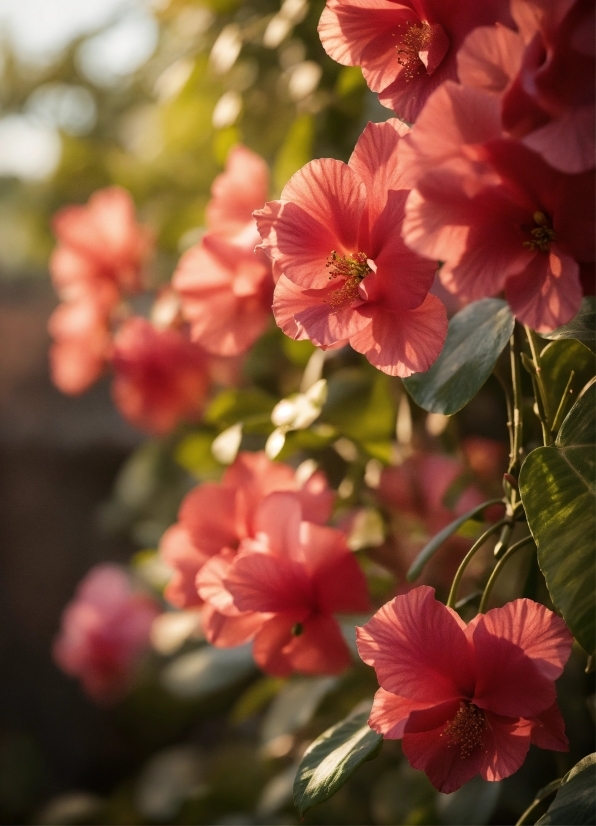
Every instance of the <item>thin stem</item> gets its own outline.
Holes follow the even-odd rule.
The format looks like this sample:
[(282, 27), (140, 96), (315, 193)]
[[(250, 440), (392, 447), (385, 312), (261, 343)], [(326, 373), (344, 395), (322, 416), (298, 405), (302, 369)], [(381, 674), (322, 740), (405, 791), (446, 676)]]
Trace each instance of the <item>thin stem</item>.
[(542, 376), (539, 343), (536, 332), (525, 325), (526, 334), (532, 357), (534, 369), (533, 376), (533, 384), (535, 388), (535, 395), (542, 426), (545, 446), (552, 443), (551, 432), (551, 424), (552, 420), (550, 414), (548, 397)]
[(563, 421), (566, 412), (567, 402), (569, 398), (573, 381), (575, 374), (574, 370), (571, 370), (569, 378), (562, 396), (553, 421), (551, 430), (553, 434), (557, 433)]
[(507, 412), (507, 425), (509, 436), (510, 449), (509, 460), (509, 466), (508, 471), (510, 474), (515, 462), (515, 445), (513, 421), (514, 421), (514, 412), (510, 390), (508, 384), (498, 370), (494, 370), (494, 374), (500, 385), (504, 393)]
[(498, 560), (486, 584), (481, 600), (478, 611), (480, 613), (485, 613), (489, 597), (497, 577), (504, 565), (508, 560), (516, 551), (529, 544), (533, 541), (533, 537), (529, 535), (508, 548), (504, 555)]
[(500, 520), (489, 527), (472, 546), (462, 561), (456, 573), (452, 584), (447, 603), (447, 607), (454, 608), (457, 598), (460, 583), (466, 568), (473, 557), (476, 553), (484, 544), (488, 538), (499, 531), (502, 526), (510, 522), (510, 517), (505, 517)]
[(510, 358), (513, 394), (513, 445), (511, 461), (509, 472), (514, 475), (519, 470), (520, 460), (522, 452), (523, 438), (522, 393), (520, 368), (518, 355), (519, 351), (516, 337), (515, 330), (510, 339)]

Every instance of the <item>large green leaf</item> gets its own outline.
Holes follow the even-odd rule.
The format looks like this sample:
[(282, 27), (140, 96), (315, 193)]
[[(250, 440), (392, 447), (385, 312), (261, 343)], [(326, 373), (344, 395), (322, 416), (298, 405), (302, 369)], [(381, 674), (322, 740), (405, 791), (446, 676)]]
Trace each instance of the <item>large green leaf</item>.
[(513, 331), (515, 321), (507, 303), (502, 300), (492, 298), (479, 301), (467, 306), (451, 319), (444, 347), (438, 359), (427, 372), (416, 374), (404, 380), (404, 385), (416, 403), (429, 412), (451, 415), (463, 408), (476, 394), (490, 375), (500, 354), (506, 345)]
[(519, 480), (522, 499), (527, 515), (529, 526), (538, 548), (538, 559), (554, 604), (560, 611), (575, 637), (588, 653), (594, 652), (595, 643), (595, 560), (594, 553), (596, 530), (594, 475), (595, 470), (596, 386), (594, 380), (571, 409), (560, 430), (554, 445), (536, 449), (529, 454), (522, 467)]
[[(596, 359), (590, 349), (580, 342), (575, 340), (561, 340), (549, 342), (540, 354), (541, 369), (549, 406), (549, 412), (552, 418), (557, 411), (563, 395), (567, 389), (569, 397), (567, 412), (581, 391), (594, 376), (596, 372)], [(569, 382), (573, 370), (573, 380)]]
[(593, 351), (595, 350), (596, 304), (596, 300), (594, 296), (588, 296), (583, 299), (579, 312), (569, 323), (558, 328), (549, 333), (543, 335), (543, 337), (551, 340), (568, 339), (575, 339), (585, 344)]
[(594, 824), (596, 820), (596, 754), (591, 754), (584, 758), (563, 778), (555, 799), (544, 816), (538, 820), (536, 826), (579, 826), (583, 824)]
[(310, 808), (328, 799), (342, 787), (357, 768), (365, 761), (376, 755), (382, 742), (382, 736), (370, 729), (367, 723), (368, 712), (359, 712), (347, 718), (326, 731), (307, 749), (299, 766), (294, 783), (294, 802), (301, 816)]

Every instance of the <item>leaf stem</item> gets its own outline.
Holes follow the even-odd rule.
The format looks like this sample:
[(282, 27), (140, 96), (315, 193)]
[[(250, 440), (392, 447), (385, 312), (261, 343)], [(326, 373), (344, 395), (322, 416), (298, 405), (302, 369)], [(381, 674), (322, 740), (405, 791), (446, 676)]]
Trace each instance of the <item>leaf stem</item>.
[(455, 575), (451, 588), (447, 602), (447, 607), (454, 608), (457, 598), (460, 583), (466, 568), (473, 557), (476, 553), (493, 534), (498, 532), (502, 526), (510, 522), (510, 517), (505, 517), (500, 520), (489, 527), (476, 541), (472, 546), (462, 561)]
[(532, 368), (531, 373), (534, 392), (538, 414), (542, 427), (543, 439), (545, 445), (550, 445), (553, 441), (551, 430), (552, 430), (548, 399), (545, 386), (543, 380), (541, 368), (539, 343), (537, 333), (526, 325), (525, 330), (532, 357)]
[(567, 404), (570, 394), (571, 388), (575, 375), (575, 371), (571, 370), (570, 375), (556, 412), (552, 425), (551, 430), (553, 434), (557, 433), (563, 421), (566, 412)]
[(489, 597), (497, 577), (504, 565), (508, 560), (516, 551), (529, 544), (533, 541), (533, 537), (530, 535), (520, 540), (508, 548), (504, 555), (498, 560), (486, 584), (479, 606), (478, 613), (485, 613)]
[(519, 351), (515, 329), (510, 339), (510, 359), (513, 395), (513, 401), (512, 405), (513, 413), (513, 443), (511, 452), (509, 473), (516, 476), (519, 471), (521, 454), (523, 450), (523, 423), (521, 378), (519, 360)]

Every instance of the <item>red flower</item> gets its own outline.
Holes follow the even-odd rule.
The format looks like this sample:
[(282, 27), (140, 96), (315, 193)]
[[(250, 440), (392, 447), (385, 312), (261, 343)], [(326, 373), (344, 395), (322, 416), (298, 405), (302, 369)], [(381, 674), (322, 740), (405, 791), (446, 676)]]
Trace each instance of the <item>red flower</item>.
[(365, 626), (357, 629), (357, 645), (363, 661), (374, 667), (381, 687), (377, 692), (369, 720), (369, 726), (389, 739), (402, 739), (403, 751), (413, 768), (424, 770), (437, 790), (450, 794), (477, 774), (493, 782), (512, 775), (522, 765), (531, 743), (561, 752), (567, 749), (563, 720), (557, 705), (554, 682), (560, 675), (571, 651), (572, 637), (564, 622), (543, 606), (523, 598), (479, 616), (466, 625), (455, 612), (435, 600), (433, 589), (424, 585), (384, 605)]
[(129, 577), (123, 569), (110, 563), (94, 567), (79, 584), (75, 597), (63, 613), (61, 631), (54, 644), (54, 657), (57, 664), (68, 674), (79, 677), (87, 694), (98, 702), (111, 703), (121, 698), (130, 688), (141, 657), (148, 644), (150, 627), (159, 610), (157, 603), (144, 593), (134, 591)]
[(273, 283), (270, 263), (260, 251), (255, 255), (254, 248), (259, 238), (252, 212), (266, 201), (268, 186), (268, 169), (263, 159), (243, 146), (236, 146), (229, 154), (225, 172), (216, 178), (212, 187), (212, 199), (207, 207), (206, 216), (209, 231), (198, 244), (183, 255), (173, 278), (173, 285), (180, 295), (183, 315), (190, 325), (192, 338), (211, 354), (222, 356), (234, 356), (245, 352), (266, 329), (270, 319)]
[(273, 309), (278, 324), (292, 339), (308, 338), (323, 349), (345, 341), (385, 373), (401, 376), (428, 369), (440, 352), (446, 334), (447, 322), (444, 307), (438, 299), (429, 294), (436, 265), (413, 254), (404, 246), (399, 233), (408, 191), (402, 183), (402, 174), (395, 157), (400, 138), (410, 130), (396, 120), (380, 124), (369, 124), (360, 138), (348, 165), (332, 159), (314, 160), (297, 172), (284, 188), (280, 200), (269, 203), (255, 214), (263, 241), (262, 246), (283, 273), (276, 286)]
[(323, 523), (330, 517), (334, 495), (328, 488), (326, 479), (322, 473), (316, 471), (304, 483), (289, 465), (270, 461), (264, 452), (254, 453), (242, 452), (225, 472), (220, 483), (208, 483), (197, 486), (183, 499), (178, 516), (178, 522), (166, 531), (160, 543), (160, 552), (165, 562), (175, 570), (165, 592), (166, 599), (178, 608), (186, 608), (202, 604), (195, 583), (197, 574), (209, 559), (225, 549), (235, 552), (241, 540), (255, 536), (255, 513), (262, 500), (273, 491), (295, 491), (302, 503), (305, 518), (312, 522)]
[(466, 302), (503, 292), (517, 318), (542, 333), (568, 322), (577, 313), (582, 296), (581, 271), (594, 261), (594, 177), (592, 172), (570, 175), (551, 168), (542, 158), (518, 141), (506, 138), (502, 132), (498, 98), (490, 93), (448, 82), (431, 97), (400, 157), (401, 162), (419, 179), (407, 202), (402, 237), (418, 253), (445, 261), (439, 275), (444, 286)]
[(260, 505), (255, 515), (255, 539), (243, 541), (235, 558), (221, 567), (219, 583), (206, 566), (198, 577), (199, 593), (222, 611), (215, 624), (208, 615), (204, 627), (208, 639), (221, 647), (236, 645), (254, 637), (253, 654), (257, 663), (266, 673), (284, 677), (295, 671), (310, 674), (337, 674), (350, 665), (351, 657), (334, 614), (366, 611), (370, 609), (366, 580), (353, 555), (348, 549), (342, 531), (302, 521), (302, 505), (295, 493), (271, 493)]
[(122, 415), (135, 426), (156, 435), (162, 435), (172, 430), (180, 421), (197, 419), (202, 411), (208, 384), (208, 374), (205, 354), (188, 340), (183, 333), (173, 329), (158, 330), (148, 321), (140, 317), (132, 317), (124, 323), (114, 339), (113, 368), (115, 374), (112, 387), (114, 400)]
[(49, 331), (54, 341), (50, 354), (52, 380), (64, 393), (75, 394), (82, 393), (100, 376), (111, 354), (111, 328), (112, 316), (123, 295), (134, 293), (141, 288), (142, 267), (152, 248), (151, 234), (136, 222), (133, 201), (126, 191), (115, 186), (94, 192), (86, 206), (68, 206), (54, 216), (53, 229), (59, 243), (52, 254), (49, 265), (54, 286), (63, 303), (54, 311), (49, 321)]
[(459, 77), (462, 82), (501, 95), (501, 114), (504, 129), (540, 155), (550, 164), (565, 172), (577, 173), (594, 167), (594, 112), (594, 6), (590, 0), (554, 0), (546, 4), (537, 0), (513, 0), (512, 13), (519, 27), (519, 33), (500, 27), (478, 28), (467, 38), (458, 54)]
[(368, 86), (379, 95), (380, 102), (393, 110), (406, 121), (413, 123), (431, 93), (443, 82), (457, 77), (456, 54), (466, 35), (478, 26), (512, 22), (506, 0), (459, 0), (453, 3), (441, 0), (342, 0), (328, 0), (319, 24), (319, 32), (323, 46), (331, 58), (344, 65), (360, 66)]

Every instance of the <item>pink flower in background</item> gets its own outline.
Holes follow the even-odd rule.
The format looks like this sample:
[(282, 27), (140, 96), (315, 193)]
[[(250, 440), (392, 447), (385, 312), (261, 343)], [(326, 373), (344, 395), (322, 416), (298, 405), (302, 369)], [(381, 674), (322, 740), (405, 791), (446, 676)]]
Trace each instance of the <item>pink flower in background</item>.
[(181, 332), (173, 329), (159, 330), (142, 317), (132, 317), (122, 325), (115, 337), (112, 363), (114, 371), (112, 394), (117, 407), (125, 418), (135, 426), (156, 435), (167, 434), (183, 420), (196, 420), (202, 412), (208, 385), (206, 355)]
[(402, 739), (403, 752), (412, 766), (425, 772), (435, 787), (443, 793), (453, 792), (477, 774), (493, 782), (512, 775), (523, 764), (531, 742), (546, 750), (567, 751), (563, 720), (557, 705), (554, 681), (560, 676), (571, 651), (572, 637), (564, 622), (544, 606), (521, 598), (477, 617), (466, 625), (455, 612), (435, 600), (433, 588), (422, 586), (385, 604), (364, 627), (357, 629), (357, 643), (361, 658), (375, 669), (379, 685), (368, 724), (387, 739)]
[[(497, 96), (448, 82), (430, 98), (400, 160), (416, 168), (418, 180), (408, 199), (402, 233), (407, 246), (423, 255), (432, 256), (446, 262), (439, 272), (442, 284), (461, 299), (469, 302), (504, 292), (513, 312), (524, 323), (543, 333), (569, 321), (577, 313), (582, 296), (581, 270), (594, 264), (594, 177), (591, 171), (571, 176), (547, 165), (542, 158), (518, 141), (503, 137)], [(447, 136), (443, 147), (438, 135)]]
[(369, 88), (378, 94), (381, 103), (396, 112), (399, 117), (409, 122), (416, 119), (429, 95), (443, 82), (457, 77), (456, 54), (467, 34), (477, 27), (499, 23), (512, 24), (507, 0), (459, 0), (453, 3), (441, 0), (379, 0), (328, 0), (318, 26), (322, 44), (329, 56), (343, 65), (360, 66)]
[(254, 638), (253, 654), (256, 662), (266, 673), (284, 677), (294, 672), (312, 674), (336, 674), (346, 669), (351, 663), (351, 657), (334, 614), (369, 611), (370, 607), (366, 580), (341, 531), (304, 521), (302, 505), (296, 493), (271, 493), (262, 502), (255, 513), (254, 539), (245, 539), (240, 544), (237, 555), (221, 566), (219, 581), (208, 574), (207, 565), (198, 576), (200, 594), (221, 611), (215, 622), (208, 616), (204, 626), (208, 640), (222, 647), (237, 645)]
[[(420, 551), (431, 538), (455, 519), (485, 501), (487, 496), (470, 472), (470, 466), (454, 456), (426, 452), (413, 455), (398, 466), (383, 468), (376, 494), (381, 503), (390, 509), (392, 530), (390, 538), (385, 545), (372, 553), (374, 558), (397, 575), (400, 589), (409, 588), (404, 576)], [(471, 540), (453, 535), (441, 548), (426, 567), (423, 581), (443, 589), (448, 589), (462, 557), (471, 546)], [(487, 480), (496, 488), (497, 496), (501, 488), (502, 475), (507, 466), (503, 444), (484, 439), (476, 439), (474, 446), (476, 463), (483, 458), (491, 463), (491, 474)], [(487, 512), (488, 520), (502, 516), (503, 508), (497, 505), (493, 512)], [(495, 462), (497, 450), (499, 471), (495, 472)], [(484, 572), (484, 560), (480, 569)]]
[(61, 303), (52, 314), (48, 324), (50, 334), (54, 340), (49, 353), (51, 377), (53, 382), (64, 394), (77, 395), (88, 389), (102, 374), (112, 354), (112, 335), (104, 310), (91, 300), (86, 299)]
[(326, 477), (320, 472), (313, 473), (303, 481), (293, 468), (286, 464), (270, 461), (264, 452), (252, 453), (242, 452), (225, 472), (220, 483), (205, 483), (194, 488), (183, 500), (178, 516), (178, 522), (167, 530), (160, 543), (160, 552), (164, 561), (175, 570), (165, 592), (166, 599), (180, 609), (202, 604), (195, 585), (197, 574), (209, 559), (225, 549), (236, 551), (241, 540), (255, 536), (255, 513), (260, 502), (273, 491), (295, 491), (302, 504), (305, 520), (322, 524), (328, 520), (333, 506), (334, 494), (328, 487)]
[(111, 187), (94, 192), (86, 206), (69, 206), (57, 211), (53, 221), (53, 230), (58, 240), (58, 244), (50, 260), (50, 270), (55, 288), (62, 300), (68, 301), (86, 297), (102, 305), (113, 305), (118, 302), (121, 293), (130, 294), (138, 291), (142, 286), (142, 268), (152, 249), (152, 238), (148, 230), (137, 223), (133, 200), (127, 191), (118, 187)]
[(403, 377), (429, 368), (442, 348), (448, 323), (442, 302), (429, 294), (437, 264), (409, 252), (399, 234), (407, 193), (395, 155), (400, 139), (411, 130), (396, 120), (380, 124), (369, 124), (359, 140), (348, 165), (334, 159), (313, 160), (293, 176), (282, 192), (281, 200), (271, 202), (255, 214), (263, 241), (262, 246), (283, 274), (276, 285), (273, 309), (278, 325), (293, 339), (308, 339), (324, 349), (345, 341), (382, 371)]
[(56, 663), (68, 674), (79, 678), (87, 694), (97, 702), (112, 703), (122, 698), (131, 687), (142, 656), (148, 647), (150, 627), (160, 610), (156, 602), (147, 595), (134, 590), (129, 576), (124, 569), (112, 564), (102, 564), (92, 569), (78, 586), (75, 597), (64, 610), (60, 632), (54, 644), (53, 652)]
[(595, 115), (594, 4), (588, 0), (555, 0), (545, 3), (534, 0), (513, 0), (511, 9), (519, 28), (518, 33), (502, 27), (482, 27), (469, 35), (458, 54), (459, 77), (462, 82), (501, 95), (501, 114), (504, 130), (540, 155), (550, 164), (565, 172), (576, 173), (595, 167)]
[(62, 392), (75, 395), (84, 392), (102, 373), (112, 353), (112, 326), (116, 309), (123, 296), (136, 292), (142, 287), (142, 268), (152, 249), (152, 239), (149, 231), (136, 222), (134, 206), (131, 196), (122, 188), (112, 187), (94, 192), (86, 206), (69, 206), (57, 211), (52, 226), (59, 243), (52, 253), (49, 266), (53, 284), (62, 302), (50, 317), (48, 328), (54, 342), (50, 351), (51, 379)]
[(206, 209), (208, 232), (199, 243), (183, 255), (173, 278), (173, 286), (180, 295), (183, 315), (190, 325), (192, 338), (211, 354), (222, 356), (235, 356), (245, 352), (266, 329), (270, 321), (273, 283), (270, 261), (260, 252), (253, 250), (260, 239), (252, 212), (263, 204), (267, 197), (269, 178), (268, 169), (263, 159), (243, 146), (236, 146), (229, 153), (225, 171), (215, 179), (212, 188), (212, 198)]

